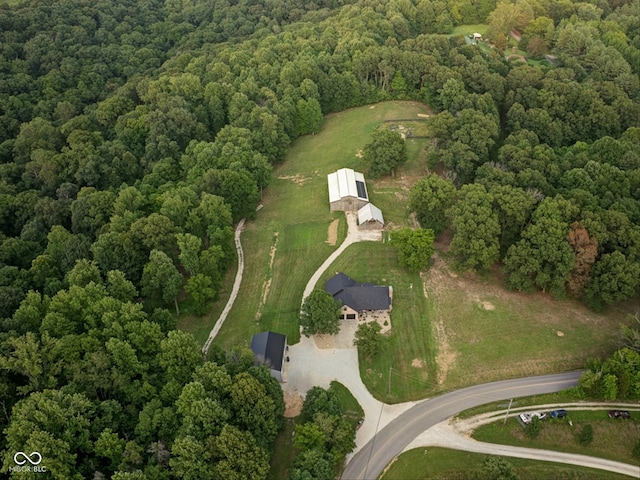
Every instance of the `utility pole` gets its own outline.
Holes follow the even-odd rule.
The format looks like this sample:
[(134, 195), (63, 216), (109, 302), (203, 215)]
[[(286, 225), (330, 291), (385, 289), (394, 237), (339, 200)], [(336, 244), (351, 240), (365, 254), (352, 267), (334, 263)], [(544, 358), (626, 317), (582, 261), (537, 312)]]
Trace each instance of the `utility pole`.
[(505, 418), (503, 424), (504, 425), (506, 424), (510, 410), (511, 406), (512, 406), (513, 398), (511, 398), (510, 401), (507, 412), (505, 416)]

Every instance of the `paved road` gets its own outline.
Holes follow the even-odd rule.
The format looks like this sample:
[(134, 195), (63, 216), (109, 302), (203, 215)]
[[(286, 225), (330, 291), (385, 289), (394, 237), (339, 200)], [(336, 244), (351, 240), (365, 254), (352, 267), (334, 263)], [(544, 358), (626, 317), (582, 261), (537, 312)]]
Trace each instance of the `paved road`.
[(525, 396), (555, 392), (577, 385), (581, 372), (566, 373), (495, 382), (464, 388), (419, 403), (399, 416), (384, 428), (355, 455), (347, 465), (342, 476), (343, 480), (352, 480), (376, 479), (392, 459), (404, 450), (406, 446), (425, 430), (464, 410), (490, 402)]

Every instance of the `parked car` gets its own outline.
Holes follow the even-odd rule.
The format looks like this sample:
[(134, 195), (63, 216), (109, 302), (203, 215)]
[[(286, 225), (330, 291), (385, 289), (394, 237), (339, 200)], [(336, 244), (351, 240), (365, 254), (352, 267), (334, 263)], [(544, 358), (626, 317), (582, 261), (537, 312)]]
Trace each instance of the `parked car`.
[(610, 410), (608, 413), (609, 418), (622, 419), (629, 419), (631, 416), (629, 411), (623, 410)]
[(549, 414), (550, 418), (565, 418), (567, 414), (566, 410), (562, 409), (558, 409), (560, 410), (555, 410), (550, 412)]
[(524, 412), (519, 415), (519, 417), (523, 423), (528, 425), (533, 417), (536, 417), (541, 420), (547, 417), (545, 413), (535, 412)]

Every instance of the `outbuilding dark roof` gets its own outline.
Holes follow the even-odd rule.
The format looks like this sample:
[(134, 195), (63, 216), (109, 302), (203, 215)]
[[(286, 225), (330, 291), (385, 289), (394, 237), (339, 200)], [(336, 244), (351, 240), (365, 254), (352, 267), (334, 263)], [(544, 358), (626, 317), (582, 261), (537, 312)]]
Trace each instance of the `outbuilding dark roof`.
[(340, 300), (342, 303), (359, 312), (366, 310), (388, 310), (390, 307), (389, 286), (375, 286), (369, 283), (359, 283), (340, 271), (338, 274), (328, 280), (325, 285), (325, 290), (333, 296), (334, 300)]
[(257, 364), (267, 364), (271, 369), (281, 371), (283, 363), (284, 352), (286, 344), (286, 336), (278, 333), (268, 331), (253, 335), (251, 342), (251, 349), (255, 355)]

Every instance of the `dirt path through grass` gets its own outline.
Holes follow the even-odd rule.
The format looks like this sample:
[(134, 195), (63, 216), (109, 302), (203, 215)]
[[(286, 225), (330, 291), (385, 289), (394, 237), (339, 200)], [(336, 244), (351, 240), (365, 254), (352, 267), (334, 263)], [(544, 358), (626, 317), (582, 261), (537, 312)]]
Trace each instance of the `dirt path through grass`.
[(244, 253), (242, 247), (240, 238), (245, 221), (245, 219), (241, 219), (236, 228), (234, 240), (237, 252), (238, 262), (238, 267), (231, 294), (223, 311), (210, 332), (209, 336), (202, 349), (203, 353), (207, 355), (210, 345), (222, 326), (234, 303), (239, 291), (242, 280), (244, 267)]

